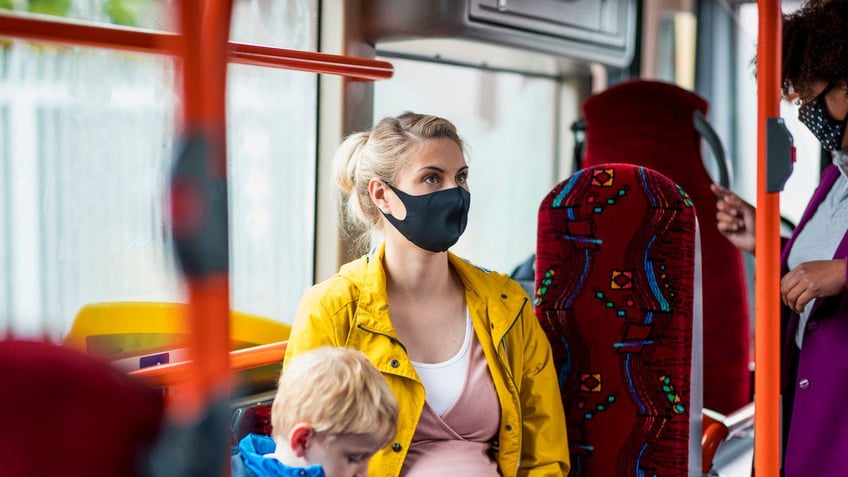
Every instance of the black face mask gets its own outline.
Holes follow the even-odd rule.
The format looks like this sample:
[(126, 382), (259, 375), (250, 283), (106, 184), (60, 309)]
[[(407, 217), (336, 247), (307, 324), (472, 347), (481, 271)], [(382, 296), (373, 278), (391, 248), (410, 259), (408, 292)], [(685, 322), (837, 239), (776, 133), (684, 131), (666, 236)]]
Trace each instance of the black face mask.
[(804, 105), (799, 108), (799, 121), (805, 125), (814, 135), (820, 142), (823, 148), (830, 151), (836, 150), (841, 148), (842, 140), (846, 127), (846, 120), (837, 121), (831, 118), (826, 112), (823, 106), (824, 97), (831, 87), (829, 86), (812, 101)]
[(406, 208), (406, 216), (404, 220), (399, 220), (391, 215), (383, 213), (387, 220), (405, 237), (420, 248), (433, 252), (443, 252), (456, 243), (466, 228), (468, 212), (470, 207), (470, 193), (462, 187), (452, 188), (418, 196), (409, 195), (386, 183), (397, 195)]

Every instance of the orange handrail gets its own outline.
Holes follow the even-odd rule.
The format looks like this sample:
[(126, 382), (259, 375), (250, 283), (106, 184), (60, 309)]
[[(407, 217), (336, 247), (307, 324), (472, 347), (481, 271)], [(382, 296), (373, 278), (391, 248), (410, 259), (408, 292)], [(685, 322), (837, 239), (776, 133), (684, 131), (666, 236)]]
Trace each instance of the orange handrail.
[(148, 53), (176, 54), (181, 40), (179, 34), (141, 29), (47, 16), (25, 16), (0, 13), (0, 36), (44, 41), (56, 43), (82, 46), (110, 48)]
[(241, 350), (234, 351), (230, 353), (230, 362), (232, 370), (242, 370), (270, 364), (281, 363), (283, 359), (287, 346), (287, 341), (283, 341)]
[(702, 417), (702, 438), (701, 442), (702, 456), (702, 473), (707, 474), (713, 466), (713, 460), (718, 449), (725, 440), (729, 437), (743, 429), (750, 428), (754, 417), (754, 411), (755, 407), (753, 403), (749, 403), (731, 414), (724, 416), (718, 414), (710, 411), (704, 410)]
[[(282, 362), (288, 341), (283, 341), (229, 352), (230, 371), (239, 371)], [(165, 387), (185, 383), (190, 377), (189, 362), (176, 362), (141, 369), (130, 372), (129, 374), (145, 379), (156, 387)]]
[[(11, 37), (65, 44), (114, 49), (156, 54), (179, 55), (182, 41), (181, 35), (174, 33), (47, 17), (28, 17), (0, 13), (0, 36)], [(363, 81), (386, 79), (393, 77), (393, 67), (391, 63), (380, 60), (317, 52), (280, 48), (236, 42), (227, 42), (228, 62), (260, 66), (289, 69), (317, 73), (340, 75)]]
[(393, 66), (389, 62), (349, 56), (279, 48), (236, 42), (230, 42), (230, 62), (263, 66), (268, 66), (312, 72), (341, 75), (360, 80), (374, 80), (391, 78), (393, 74)]
[[(204, 2), (181, 1), (178, 8), (182, 37), (182, 73), (183, 120), (182, 133), (184, 137), (198, 136), (205, 144), (202, 177), (194, 178), (201, 182), (225, 182), (227, 176), (226, 161), (226, 45), (229, 32), (232, 6), (231, 0), (208, 0)], [(229, 275), (225, 259), (223, 265), (209, 269), (183, 267), (188, 297), (187, 317), (190, 379), (179, 399), (174, 402), (173, 415), (182, 420), (192, 420), (205, 411), (210, 403), (227, 399), (230, 391), (229, 348)], [(215, 203), (207, 195), (202, 205), (203, 219), (184, 223), (186, 218), (172, 208), (173, 229), (188, 239), (203, 237), (205, 224), (221, 220), (226, 224), (226, 196)], [(202, 256), (204, 261), (210, 255), (220, 254), (227, 258), (229, 240), (224, 229), (222, 238), (205, 245)]]
[(779, 117), (782, 19), (779, 0), (759, 0), (759, 26), (757, 60), (758, 108), (757, 142), (758, 146), (757, 165), (756, 263), (755, 270), (755, 403), (756, 407), (754, 465), (758, 477), (778, 477), (780, 467), (780, 355), (780, 266), (779, 199), (778, 193), (767, 191), (766, 119)]
[(702, 423), (703, 428), (701, 445), (702, 449), (702, 473), (707, 475), (712, 467), (715, 455), (719, 447), (729, 435), (729, 429), (721, 422), (705, 417)]

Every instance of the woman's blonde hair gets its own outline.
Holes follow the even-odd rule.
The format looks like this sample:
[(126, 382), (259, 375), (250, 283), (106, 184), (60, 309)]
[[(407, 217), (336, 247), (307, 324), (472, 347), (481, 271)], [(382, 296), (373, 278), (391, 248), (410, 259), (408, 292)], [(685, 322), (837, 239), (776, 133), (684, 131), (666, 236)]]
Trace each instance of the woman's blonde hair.
[(336, 152), (334, 159), (336, 181), (341, 191), (340, 209), (348, 224), (356, 229), (352, 234), (358, 245), (366, 245), (372, 231), (380, 226), (381, 214), (369, 196), (369, 184), (372, 178), (377, 178), (390, 183), (394, 182), (400, 170), (411, 161), (415, 151), (425, 140), (440, 139), (449, 139), (454, 141), (465, 154), (465, 146), (455, 127), (449, 120), (435, 116), (406, 112), (396, 117), (388, 117), (379, 121), (371, 130), (352, 134), (345, 139)]
[(351, 349), (325, 346), (311, 350), (295, 357), (285, 364), (278, 383), (278, 389), (272, 407), (272, 437), (276, 440), (285, 439), (295, 424), (306, 421), (321, 439), (331, 439), (344, 434), (370, 435), (382, 439), (382, 447), (388, 444), (395, 435), (397, 423), (398, 408), (396, 399), (382, 375), (361, 351)]

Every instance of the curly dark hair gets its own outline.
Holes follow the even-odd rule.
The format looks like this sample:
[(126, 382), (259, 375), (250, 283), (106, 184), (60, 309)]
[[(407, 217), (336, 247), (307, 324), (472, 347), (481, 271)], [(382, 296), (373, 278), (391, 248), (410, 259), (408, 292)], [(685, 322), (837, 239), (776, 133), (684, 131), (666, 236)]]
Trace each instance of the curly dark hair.
[(810, 95), (811, 84), (817, 81), (832, 82), (848, 80), (848, 0), (809, 0), (803, 4), (799, 10), (783, 16), (782, 39), (782, 64), (781, 87), (784, 97), (788, 97), (793, 93), (806, 97)]

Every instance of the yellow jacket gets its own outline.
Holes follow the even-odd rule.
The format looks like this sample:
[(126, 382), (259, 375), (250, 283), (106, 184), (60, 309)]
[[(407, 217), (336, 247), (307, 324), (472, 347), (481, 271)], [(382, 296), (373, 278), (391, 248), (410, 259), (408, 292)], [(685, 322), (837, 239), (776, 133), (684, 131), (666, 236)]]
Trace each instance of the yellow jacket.
[[(497, 460), (502, 476), (566, 476), (570, 466), (565, 423), (556, 373), (553, 365), (550, 346), (537, 320), (524, 290), (504, 274), (481, 269), (449, 253), (449, 262), (459, 275), (466, 289), (466, 299), (474, 329), (485, 354), (501, 406), (501, 422), (498, 440)], [(384, 244), (372, 254), (345, 264), (335, 276), (312, 287), (304, 294), (292, 328), (286, 359), (318, 346), (327, 345), (360, 349), (383, 374), (399, 402), (398, 432), (392, 444), (378, 452), (371, 461), (368, 475), (383, 477), (399, 475), (425, 402), (425, 389), (391, 323), (386, 296), (386, 277), (382, 264)]]

